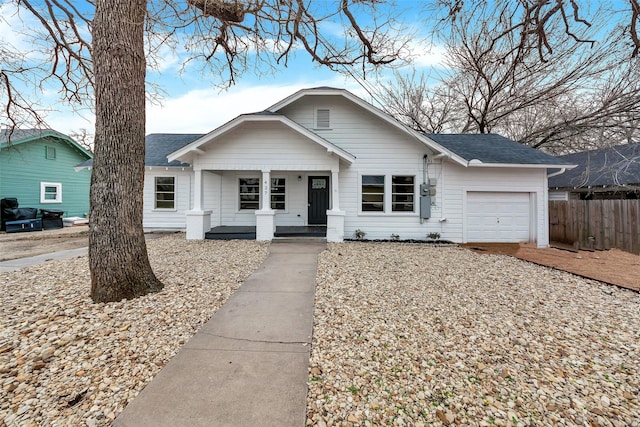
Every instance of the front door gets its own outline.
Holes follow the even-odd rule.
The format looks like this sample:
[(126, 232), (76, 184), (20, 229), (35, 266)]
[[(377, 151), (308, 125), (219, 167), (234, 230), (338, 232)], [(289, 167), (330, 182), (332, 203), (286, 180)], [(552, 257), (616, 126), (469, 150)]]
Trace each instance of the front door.
[(308, 176), (308, 225), (327, 225), (327, 217), (326, 212), (329, 208), (329, 177), (325, 176)]

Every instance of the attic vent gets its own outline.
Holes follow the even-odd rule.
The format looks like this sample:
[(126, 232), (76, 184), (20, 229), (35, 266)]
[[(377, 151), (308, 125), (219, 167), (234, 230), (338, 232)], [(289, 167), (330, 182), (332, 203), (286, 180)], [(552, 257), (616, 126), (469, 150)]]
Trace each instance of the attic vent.
[(330, 128), (330, 110), (328, 109), (317, 109), (316, 112), (316, 128), (321, 129), (326, 129)]
[(52, 160), (56, 159), (56, 151), (55, 147), (46, 146), (45, 157), (46, 159), (50, 159)]

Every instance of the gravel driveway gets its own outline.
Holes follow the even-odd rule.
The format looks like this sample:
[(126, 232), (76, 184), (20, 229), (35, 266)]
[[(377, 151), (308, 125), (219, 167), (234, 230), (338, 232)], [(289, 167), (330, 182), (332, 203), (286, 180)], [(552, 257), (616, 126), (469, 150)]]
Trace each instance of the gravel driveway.
[(465, 249), (389, 243), (355, 243), (331, 244), (320, 256), (308, 400), (308, 424), (321, 426), (372, 425), (389, 426), (442, 424), (477, 425), (547, 425), (640, 426), (640, 294), (606, 285), (501, 255), (479, 255)]

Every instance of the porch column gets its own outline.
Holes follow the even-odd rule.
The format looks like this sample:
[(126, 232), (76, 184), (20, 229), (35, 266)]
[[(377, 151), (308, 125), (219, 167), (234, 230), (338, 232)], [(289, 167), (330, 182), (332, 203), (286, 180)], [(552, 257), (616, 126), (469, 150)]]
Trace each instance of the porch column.
[(261, 210), (265, 211), (270, 210), (271, 203), (270, 202), (271, 197), (270, 180), (270, 170), (262, 170), (262, 195), (263, 193), (262, 202), (262, 206)]
[(186, 213), (186, 240), (204, 240), (206, 231), (207, 233), (211, 228), (211, 217), (212, 211), (206, 211), (202, 209), (203, 189), (203, 171), (200, 169), (194, 171), (194, 196), (193, 209)]
[(331, 181), (332, 197), (332, 211), (340, 211), (339, 204), (339, 200), (340, 196), (339, 191), (339, 177), (338, 179), (339, 171), (332, 171)]
[(340, 210), (339, 203), (340, 196), (339, 191), (339, 171), (335, 170), (332, 170), (331, 184), (332, 196), (332, 209), (327, 211), (327, 227), (326, 238), (327, 242), (342, 242), (344, 238), (344, 226), (345, 212)]
[(275, 229), (275, 211), (271, 209), (271, 191), (270, 186), (271, 182), (270, 175), (270, 170), (262, 170), (262, 208), (255, 211), (256, 219), (256, 240), (261, 241), (269, 241), (273, 240)]
[(202, 202), (203, 195), (202, 186), (203, 176), (203, 172), (200, 168), (199, 170), (194, 170), (194, 196), (193, 211), (202, 211), (202, 207), (203, 203)]

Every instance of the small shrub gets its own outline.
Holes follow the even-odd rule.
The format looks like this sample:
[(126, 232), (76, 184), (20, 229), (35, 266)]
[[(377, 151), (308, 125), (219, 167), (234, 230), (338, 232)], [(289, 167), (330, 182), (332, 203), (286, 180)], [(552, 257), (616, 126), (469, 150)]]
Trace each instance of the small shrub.
[(360, 229), (356, 229), (354, 233), (355, 238), (358, 240), (363, 240), (367, 233)]
[(436, 232), (431, 232), (427, 234), (427, 238), (431, 240), (436, 240), (440, 239), (441, 235), (440, 233)]
[(400, 237), (398, 234), (391, 234), (391, 240), (394, 241), (399, 241)]

